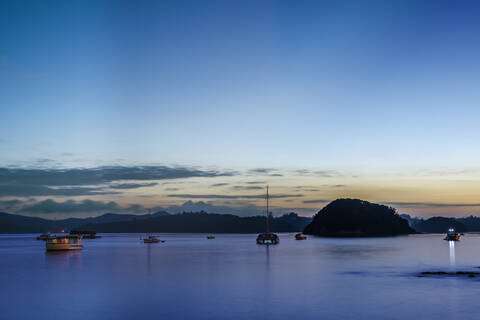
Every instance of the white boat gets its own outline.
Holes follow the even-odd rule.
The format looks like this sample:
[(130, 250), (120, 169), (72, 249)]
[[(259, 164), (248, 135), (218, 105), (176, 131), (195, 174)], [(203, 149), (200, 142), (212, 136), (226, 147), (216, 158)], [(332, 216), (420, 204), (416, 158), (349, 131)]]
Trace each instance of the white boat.
[(82, 237), (78, 235), (63, 235), (61, 236), (54, 236), (47, 239), (46, 243), (46, 247), (47, 251), (52, 251), (73, 250), (81, 250), (83, 247), (82, 241)]

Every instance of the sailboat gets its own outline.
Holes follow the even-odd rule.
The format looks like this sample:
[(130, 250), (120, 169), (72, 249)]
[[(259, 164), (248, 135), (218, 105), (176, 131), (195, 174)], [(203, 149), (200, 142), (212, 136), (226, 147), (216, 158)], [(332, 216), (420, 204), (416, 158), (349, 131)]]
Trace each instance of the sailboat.
[(265, 245), (274, 244), (278, 244), (279, 242), (279, 237), (275, 234), (274, 233), (270, 233), (269, 224), (269, 216), (270, 218), (269, 206), (268, 199), (269, 201), (268, 184), (267, 187), (267, 193), (266, 197), (267, 205), (266, 228), (266, 233), (262, 233), (257, 236), (257, 241), (256, 239), (257, 244), (267, 244)]
[[(151, 235), (149, 232), (149, 235), (145, 238), (143, 238), (143, 242), (146, 243), (157, 243), (161, 241), (161, 240), (156, 237), (157, 236)], [(151, 231), (151, 225), (149, 222), (149, 231)], [(149, 216), (151, 211), (149, 208)], [(147, 219), (151, 219), (150, 217)], [(164, 242), (163, 240), (162, 242)]]

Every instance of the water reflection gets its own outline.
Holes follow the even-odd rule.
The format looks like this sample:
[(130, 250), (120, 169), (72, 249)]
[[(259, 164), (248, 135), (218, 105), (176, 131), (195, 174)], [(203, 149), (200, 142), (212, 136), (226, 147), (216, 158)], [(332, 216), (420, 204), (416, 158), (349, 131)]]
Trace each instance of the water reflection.
[(455, 261), (455, 242), (453, 241), (449, 241), (450, 260), (450, 264), (451, 266), (455, 266), (456, 262)]
[(147, 271), (147, 275), (151, 276), (151, 247), (149, 243), (147, 246), (147, 260), (146, 265)]

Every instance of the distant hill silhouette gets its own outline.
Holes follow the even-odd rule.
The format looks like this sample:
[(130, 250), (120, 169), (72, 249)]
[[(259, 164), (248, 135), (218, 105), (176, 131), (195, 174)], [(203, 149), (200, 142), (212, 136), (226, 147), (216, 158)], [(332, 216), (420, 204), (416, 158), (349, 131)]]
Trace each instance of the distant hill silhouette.
[(408, 222), (400, 217), (393, 208), (357, 199), (337, 199), (326, 206), (315, 215), (311, 223), (305, 227), (304, 233), (321, 236), (346, 237), (390, 236), (415, 233), (413, 229), (409, 227)]
[(71, 218), (60, 220), (52, 220), (34, 217), (25, 216), (0, 212), (0, 233), (28, 233), (57, 232), (63, 229), (68, 230), (74, 229), (86, 224), (104, 223), (122, 221), (130, 221), (133, 219), (141, 220), (161, 216), (170, 215), (168, 212), (161, 211), (151, 214), (138, 215), (132, 214), (123, 214), (107, 213), (97, 217), (81, 218)]
[(461, 223), (464, 224), (467, 230), (465, 231), (470, 232), (480, 232), (480, 217), (470, 216), (469, 217), (461, 218), (457, 218), (456, 220)]
[[(77, 229), (90, 230), (102, 233), (109, 232), (189, 232), (222, 233), (255, 233), (264, 231), (266, 223), (264, 216), (246, 217), (224, 214), (210, 214), (205, 212), (193, 213), (185, 213), (172, 215), (165, 211), (161, 211), (150, 215), (118, 214), (110, 213), (91, 218), (73, 218), (61, 220), (52, 220), (0, 213), (0, 233), (28, 233), (57, 232), (63, 229), (68, 230)], [(294, 232), (301, 231), (310, 222), (312, 218), (301, 217), (294, 213), (290, 213), (277, 218), (271, 218), (270, 227), (272, 232)]]
[[(106, 223), (85, 224), (82, 228), (94, 230), (101, 233), (118, 232), (146, 232), (199, 233), (256, 233), (265, 231), (266, 221), (264, 216), (243, 217), (227, 214), (211, 214), (204, 212), (195, 213), (194, 212), (185, 213), (158, 217), (140, 220), (136, 219), (129, 221), (125, 221)], [(309, 224), (310, 218), (301, 217), (294, 213), (292, 213), (276, 218), (271, 218), (270, 223), (270, 230), (273, 232), (294, 232), (301, 231), (305, 225)]]
[[(449, 228), (453, 227), (458, 232), (467, 232), (467, 225), (459, 221), (460, 219), (440, 217), (433, 217), (425, 220), (418, 220), (413, 224), (413, 228), (418, 232), (429, 233), (445, 233)], [(473, 229), (468, 231), (474, 231)], [(475, 219), (478, 220), (478, 218)]]
[(40, 218), (9, 214), (0, 211), (0, 233), (24, 233), (45, 232), (51, 229), (55, 221)]

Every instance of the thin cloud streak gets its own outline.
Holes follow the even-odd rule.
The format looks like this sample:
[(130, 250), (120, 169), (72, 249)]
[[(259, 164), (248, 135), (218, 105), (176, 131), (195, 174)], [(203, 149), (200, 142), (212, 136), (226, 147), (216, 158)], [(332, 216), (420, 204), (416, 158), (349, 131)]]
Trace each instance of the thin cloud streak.
[[(267, 196), (263, 195), (230, 195), (208, 194), (169, 194), (168, 197), (176, 198), (195, 199), (263, 199)], [(268, 197), (273, 199), (284, 198), (297, 198), (305, 196), (301, 194), (272, 194)]]
[(330, 200), (325, 200), (322, 199), (318, 200), (306, 200), (302, 202), (305, 204), (309, 204), (322, 203), (326, 203), (332, 201)]
[(440, 203), (420, 202), (381, 202), (381, 203), (392, 206), (411, 207), (435, 207), (439, 208), (444, 207), (480, 207), (480, 203)]

